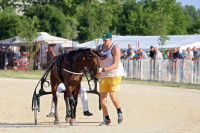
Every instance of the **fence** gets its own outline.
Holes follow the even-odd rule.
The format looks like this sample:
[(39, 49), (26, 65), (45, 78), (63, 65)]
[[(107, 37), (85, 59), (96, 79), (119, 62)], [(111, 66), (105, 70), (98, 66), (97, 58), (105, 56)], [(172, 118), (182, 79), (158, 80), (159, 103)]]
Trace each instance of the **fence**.
[(143, 80), (150, 80), (165, 81), (174, 82), (183, 83), (200, 84), (200, 60), (194, 60), (196, 61), (188, 60), (155, 60), (145, 59), (137, 60), (133, 60), (123, 59), (122, 62), (124, 66), (125, 74), (125, 78), (133, 78)]

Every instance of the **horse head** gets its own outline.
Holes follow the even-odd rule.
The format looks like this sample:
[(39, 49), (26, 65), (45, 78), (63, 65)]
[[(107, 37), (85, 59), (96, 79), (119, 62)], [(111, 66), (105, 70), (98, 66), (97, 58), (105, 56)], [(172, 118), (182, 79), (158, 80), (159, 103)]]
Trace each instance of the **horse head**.
[(100, 73), (99, 75), (100, 60), (101, 55), (102, 56), (100, 52), (101, 51), (97, 51), (93, 49), (89, 49), (88, 54), (88, 67), (87, 65), (91, 78), (94, 79), (96, 82), (99, 78)]

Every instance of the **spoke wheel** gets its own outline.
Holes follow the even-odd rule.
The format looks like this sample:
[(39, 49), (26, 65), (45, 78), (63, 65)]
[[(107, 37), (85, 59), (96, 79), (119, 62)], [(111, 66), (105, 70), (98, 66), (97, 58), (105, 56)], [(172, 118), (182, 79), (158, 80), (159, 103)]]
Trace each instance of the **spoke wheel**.
[(34, 109), (34, 113), (35, 125), (37, 125), (37, 99), (35, 94), (34, 97), (34, 102), (33, 100), (34, 104), (33, 102)]

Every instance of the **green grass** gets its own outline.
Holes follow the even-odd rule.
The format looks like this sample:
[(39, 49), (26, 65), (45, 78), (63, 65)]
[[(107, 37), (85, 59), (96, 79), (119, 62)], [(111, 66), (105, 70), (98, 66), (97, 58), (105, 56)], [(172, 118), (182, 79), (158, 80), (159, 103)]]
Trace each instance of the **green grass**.
[[(45, 72), (45, 70), (35, 71), (32, 70), (28, 71), (12, 70), (0, 70), (0, 77), (3, 78), (8, 78), (25, 79), (35, 79), (40, 80), (43, 75)], [(200, 85), (197, 85), (185, 83), (178, 83), (168, 82), (152, 81), (148, 81), (136, 79), (124, 79), (123, 77), (122, 82), (125, 83), (137, 84), (146, 85), (159, 86), (176, 87), (184, 88), (195, 89), (199, 89), (200, 91)], [(83, 78), (83, 80), (86, 80), (86, 78)], [(48, 78), (46, 79), (49, 79), (49, 75)]]
[(0, 77), (5, 78), (9, 78), (24, 79), (39, 79), (37, 80), (41, 79), (41, 78), (45, 72), (44, 70), (36, 71), (31, 70), (29, 71), (12, 70), (11, 70), (0, 70)]
[(187, 83), (181, 83), (171, 82), (157, 81), (147, 80), (131, 79), (122, 79), (122, 82), (125, 83), (139, 84), (144, 85), (159, 86), (175, 87), (184, 88), (192, 89), (196, 89), (200, 90), (200, 85), (193, 84)]

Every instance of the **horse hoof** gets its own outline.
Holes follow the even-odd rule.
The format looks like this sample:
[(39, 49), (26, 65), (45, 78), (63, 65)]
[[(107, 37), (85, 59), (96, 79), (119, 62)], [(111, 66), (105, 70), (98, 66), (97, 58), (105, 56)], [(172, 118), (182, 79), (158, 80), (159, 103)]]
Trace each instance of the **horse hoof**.
[(59, 121), (55, 120), (54, 123), (55, 124), (59, 124)]
[(69, 122), (70, 121), (70, 117), (66, 116), (65, 119), (66, 122)]
[(76, 126), (78, 124), (75, 122), (70, 122), (70, 126)]
[(71, 119), (70, 122), (70, 126), (76, 126), (77, 124), (76, 120), (75, 119)]

